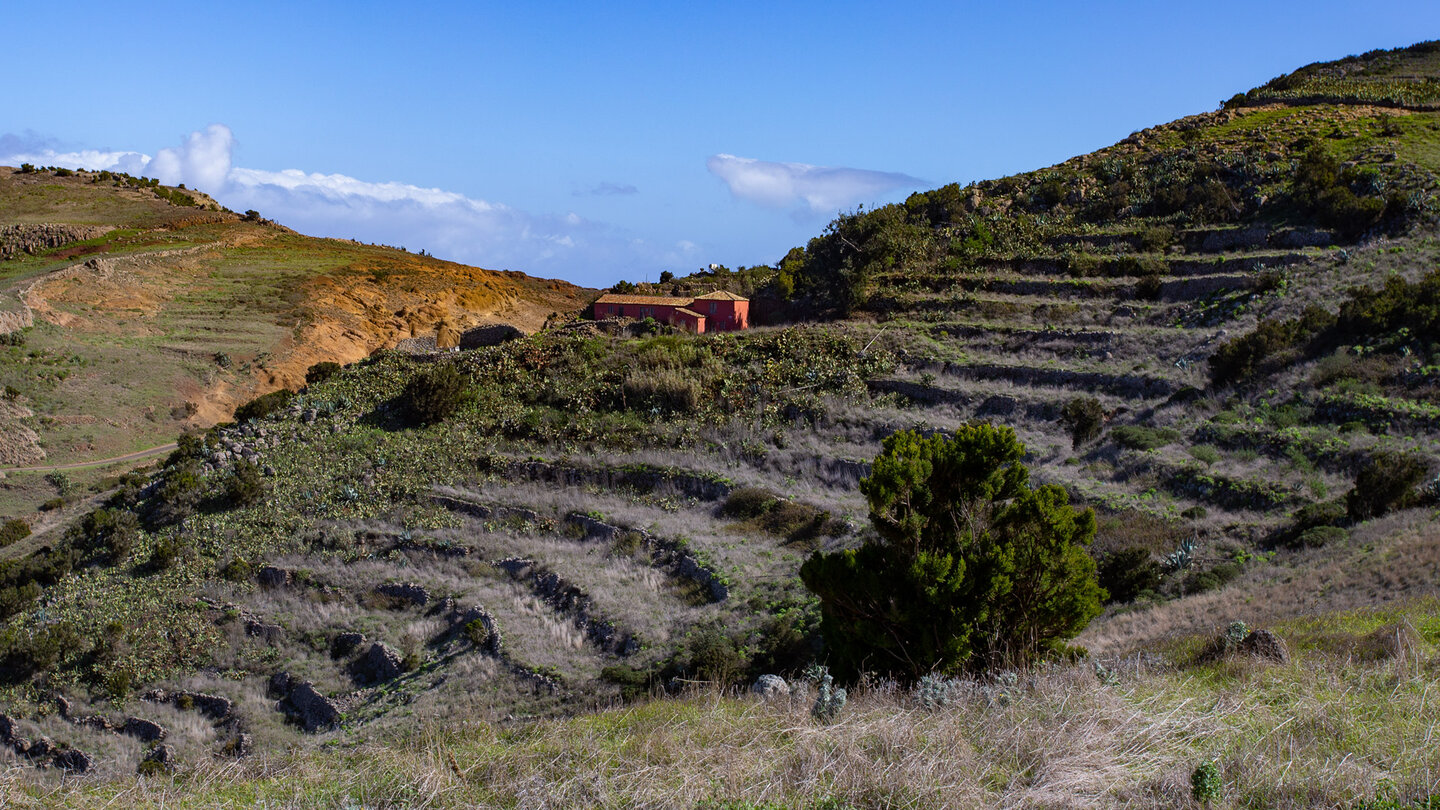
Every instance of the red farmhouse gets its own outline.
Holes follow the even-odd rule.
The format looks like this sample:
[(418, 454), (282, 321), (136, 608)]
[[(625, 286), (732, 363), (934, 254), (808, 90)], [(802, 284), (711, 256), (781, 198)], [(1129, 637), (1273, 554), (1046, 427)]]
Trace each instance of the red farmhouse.
[(748, 311), (749, 299), (724, 291), (715, 291), (695, 298), (680, 297), (604, 294), (594, 303), (594, 316), (598, 319), (620, 316), (643, 319), (648, 317), (693, 332), (744, 330), (749, 327)]

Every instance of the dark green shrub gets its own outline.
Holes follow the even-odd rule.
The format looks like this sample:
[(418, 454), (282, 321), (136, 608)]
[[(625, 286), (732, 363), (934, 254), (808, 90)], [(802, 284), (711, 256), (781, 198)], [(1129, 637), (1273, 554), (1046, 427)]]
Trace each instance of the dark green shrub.
[(24, 521), (18, 518), (7, 520), (0, 528), (0, 548), (10, 545), (30, 535), (31, 531), (30, 526)]
[(161, 525), (178, 522), (191, 514), (204, 496), (204, 484), (195, 463), (187, 463), (180, 466), (167, 469), (161, 483), (155, 492), (150, 503), (151, 515), (156, 524)]
[(220, 570), (220, 575), (225, 579), (232, 582), (247, 582), (255, 576), (255, 566), (243, 558), (235, 557), (228, 561)]
[(236, 409), (233, 421), (240, 422), (263, 419), (271, 414), (288, 406), (295, 396), (294, 392), (285, 389), (281, 389), (256, 398)]
[(707, 625), (694, 631), (687, 644), (688, 670), (699, 679), (722, 684), (731, 684), (747, 671), (749, 661), (740, 643), (715, 625)]
[(1162, 428), (1153, 428), (1141, 426), (1121, 426), (1112, 429), (1109, 434), (1116, 443), (1124, 447), (1135, 450), (1146, 451), (1160, 448), (1179, 440), (1181, 434), (1177, 430)]
[(1151, 301), (1160, 300), (1163, 288), (1163, 280), (1158, 274), (1147, 274), (1140, 277), (1134, 285), (1134, 295), (1137, 299)]
[(1183, 518), (1194, 520), (1204, 519), (1208, 514), (1208, 510), (1203, 506), (1193, 506), (1187, 508), (1180, 513)]
[(139, 535), (139, 522), (130, 511), (100, 508), (84, 516), (68, 533), (77, 546), (94, 554), (103, 554), (113, 562), (119, 562), (132, 550)]
[(1092, 397), (1081, 396), (1072, 399), (1063, 406), (1061, 413), (1061, 422), (1069, 429), (1072, 439), (1072, 446), (1076, 449), (1097, 439), (1101, 434), (1105, 418), (1105, 413), (1099, 401)]
[(863, 671), (917, 678), (930, 673), (951, 674), (1000, 666), (1020, 666), (1058, 650), (1100, 612), (1105, 593), (1095, 581), (1095, 562), (1085, 550), (1096, 533), (1094, 513), (1070, 508), (1065, 490), (1053, 485), (1031, 489), (1027, 469), (1020, 463), (1025, 451), (1011, 429), (982, 423), (963, 425), (951, 435), (901, 431), (889, 437), (860, 488), (869, 501), (871, 521), (878, 536), (857, 549), (813, 554), (799, 571), (804, 584), (819, 597), (827, 656), (849, 678)]
[(453, 364), (445, 363), (432, 366), (412, 377), (401, 394), (401, 399), (414, 422), (425, 425), (443, 421), (474, 398), (467, 379)]
[(328, 379), (342, 370), (342, 366), (335, 362), (327, 361), (323, 361), (312, 365), (307, 369), (305, 378), (307, 385), (313, 385)]
[(1142, 231), (1140, 240), (1141, 248), (1148, 252), (1162, 252), (1174, 242), (1175, 232), (1171, 226), (1158, 225), (1149, 227)]
[(1315, 527), (1336, 525), (1347, 518), (1347, 508), (1344, 499), (1336, 499), (1330, 501), (1308, 504), (1296, 511), (1294, 518), (1296, 529), (1301, 530)]
[(40, 506), (40, 511), (51, 511), (62, 508), (67, 504), (63, 497), (56, 497), (44, 501)]
[(644, 696), (650, 691), (653, 677), (649, 671), (623, 664), (602, 667), (600, 679), (620, 687), (622, 698), (629, 700)]
[(1130, 603), (1142, 594), (1154, 591), (1159, 588), (1163, 574), (1161, 566), (1152, 556), (1148, 549), (1141, 547), (1132, 547), (1106, 555), (1100, 562), (1098, 568), (1098, 582), (1109, 594), (1108, 603)]
[(1296, 548), (1313, 548), (1340, 543), (1346, 540), (1350, 534), (1346, 529), (1334, 526), (1318, 526), (1302, 530), (1290, 545)]
[(261, 471), (255, 464), (245, 460), (241, 460), (234, 463), (223, 484), (224, 498), (230, 506), (241, 507), (257, 503), (264, 497), (265, 491)]
[(762, 488), (752, 487), (743, 487), (732, 490), (720, 510), (721, 516), (739, 519), (751, 519), (763, 515), (779, 498), (773, 493)]
[(1184, 582), (1184, 592), (1191, 594), (1197, 594), (1220, 588), (1232, 581), (1242, 573), (1244, 568), (1244, 564), (1236, 561), (1228, 561), (1219, 563), (1208, 569), (1194, 572), (1187, 577)]
[(1349, 493), (1346, 500), (1347, 514), (1353, 520), (1363, 520), (1379, 516), (1396, 507), (1403, 506), (1415, 487), (1422, 481), (1429, 469), (1429, 463), (1422, 458), (1409, 454), (1389, 451), (1376, 452), (1357, 476), (1354, 488)]
[(181, 548), (179, 543), (175, 538), (166, 536), (159, 539), (155, 544), (149, 563), (152, 570), (161, 571), (171, 568), (179, 559), (181, 555)]

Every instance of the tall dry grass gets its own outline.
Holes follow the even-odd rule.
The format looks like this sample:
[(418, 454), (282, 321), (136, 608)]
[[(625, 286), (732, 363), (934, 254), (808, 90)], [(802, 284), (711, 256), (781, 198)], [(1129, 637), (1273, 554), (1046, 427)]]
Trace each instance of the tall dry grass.
[(733, 806), (798, 808), (1189, 807), (1189, 773), (1201, 760), (1216, 759), (1224, 780), (1223, 807), (1342, 807), (1380, 795), (1411, 797), (1440, 792), (1440, 751), (1435, 744), (1437, 659), (1428, 647), (1424, 657), (1363, 664), (1320, 653), (1281, 667), (1234, 659), (1187, 672), (1133, 660), (1112, 663), (1115, 679), (1099, 679), (1088, 665), (1034, 673), (1011, 683), (959, 681), (947, 706), (924, 709), (909, 692), (886, 686), (859, 689), (834, 725), (818, 724), (808, 713), (809, 693), (769, 703), (747, 696), (707, 692), (558, 720), (500, 727), (455, 716), (386, 742), (340, 738), (328, 747), (238, 762), (210, 761), (170, 778), (101, 782), (40, 780), (11, 771), (0, 775), (1, 807), (500, 807), (542, 810), (565, 808), (694, 808), (741, 801)]

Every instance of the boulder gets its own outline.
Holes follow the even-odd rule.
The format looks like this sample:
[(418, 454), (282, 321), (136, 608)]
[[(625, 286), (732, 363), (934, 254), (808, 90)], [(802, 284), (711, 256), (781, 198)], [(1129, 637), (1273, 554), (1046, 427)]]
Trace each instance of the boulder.
[(268, 624), (254, 619), (250, 619), (245, 622), (245, 628), (247, 635), (262, 639), (268, 646), (277, 646), (283, 642), (285, 635), (285, 631), (281, 626), (274, 624)]
[(1261, 629), (1250, 632), (1238, 645), (1238, 649), (1241, 653), (1254, 658), (1267, 660), (1282, 664), (1288, 662), (1289, 658), (1287, 646), (1283, 640), (1268, 630)]
[(293, 574), (290, 570), (268, 565), (261, 568), (257, 574), (257, 582), (264, 587), (279, 587), (288, 585), (292, 582)]
[(341, 713), (337, 705), (318, 691), (310, 682), (301, 682), (291, 690), (286, 700), (291, 714), (304, 730), (311, 733), (330, 730), (339, 725)]
[(335, 658), (341, 658), (349, 655), (358, 649), (366, 640), (365, 634), (356, 632), (339, 633), (331, 642), (331, 655)]
[(168, 745), (160, 744), (147, 753), (137, 768), (137, 772), (142, 775), (158, 770), (169, 771), (173, 769), (177, 759), (174, 749)]
[(351, 670), (357, 681), (364, 685), (374, 684), (390, 680), (402, 674), (401, 659), (398, 653), (382, 643), (376, 642), (370, 646), (366, 653), (352, 665)]
[(766, 674), (760, 676), (751, 687), (751, 692), (766, 700), (788, 697), (790, 693), (789, 685), (783, 678), (772, 674)]

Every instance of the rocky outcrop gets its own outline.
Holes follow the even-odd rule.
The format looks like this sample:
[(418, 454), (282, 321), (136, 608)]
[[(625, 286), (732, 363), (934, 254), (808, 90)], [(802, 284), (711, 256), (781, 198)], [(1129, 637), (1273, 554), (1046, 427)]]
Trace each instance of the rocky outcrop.
[[(469, 635), (478, 648), (485, 652), (495, 655), (502, 655), (502, 637), (496, 620), (489, 612), (479, 607), (462, 608), (452, 604), (449, 617), (452, 630), (463, 632)], [(476, 624), (483, 630), (483, 634), (473, 633), (470, 627)]]
[(365, 634), (356, 632), (339, 633), (331, 642), (331, 657), (340, 658), (350, 655), (362, 646), (366, 640)]
[(61, 224), (12, 224), (0, 226), (0, 260), (12, 259), (23, 253), (32, 255), (78, 241), (97, 238), (113, 230), (113, 226), (85, 226)]
[(1249, 633), (1238, 645), (1238, 650), (1241, 654), (1254, 658), (1282, 664), (1289, 662), (1288, 648), (1283, 640), (1269, 630), (1258, 629)]
[(337, 704), (319, 692), (312, 683), (291, 678), (288, 673), (281, 672), (272, 677), (269, 684), (272, 696), (279, 696), (278, 708), (306, 732), (315, 733), (331, 730), (339, 725), (342, 715)]
[(791, 691), (787, 682), (779, 676), (771, 674), (760, 675), (751, 688), (751, 692), (765, 700), (788, 697)]
[(367, 686), (391, 680), (403, 674), (402, 660), (399, 654), (383, 643), (377, 642), (371, 645), (365, 654), (359, 657), (349, 668), (358, 685)]
[(7, 747), (39, 767), (54, 767), (74, 773), (85, 773), (93, 767), (94, 762), (92, 757), (81, 750), (57, 743), (45, 736), (41, 736), (32, 741), (21, 736), (14, 720), (6, 715), (0, 713), (0, 745)]
[(279, 567), (267, 565), (261, 568), (256, 575), (257, 581), (262, 587), (273, 588), (287, 586), (293, 581), (293, 572)]

